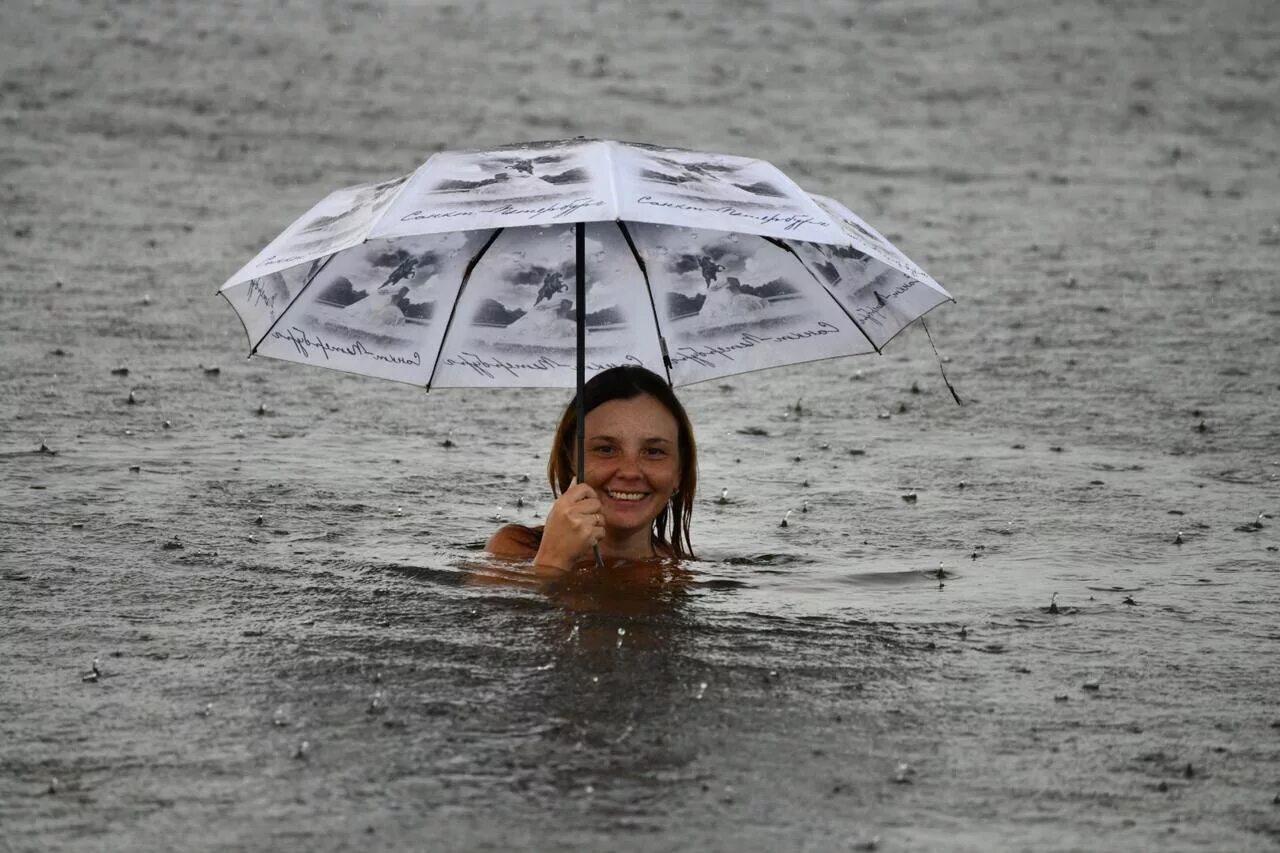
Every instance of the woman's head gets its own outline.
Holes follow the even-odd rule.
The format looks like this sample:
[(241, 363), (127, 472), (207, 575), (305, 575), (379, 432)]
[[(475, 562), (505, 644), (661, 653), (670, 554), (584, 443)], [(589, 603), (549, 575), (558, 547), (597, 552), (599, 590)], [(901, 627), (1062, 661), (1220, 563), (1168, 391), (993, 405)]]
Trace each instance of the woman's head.
[[(659, 376), (639, 366), (620, 366), (603, 371), (586, 383), (583, 394), (587, 416), (585, 481), (600, 493), (607, 525), (613, 528), (646, 525), (678, 557), (693, 557), (688, 537), (696, 484), (696, 449), (689, 417), (667, 383)], [(576, 435), (577, 397), (565, 409), (554, 438), (548, 472), (554, 494), (565, 492), (576, 475)]]

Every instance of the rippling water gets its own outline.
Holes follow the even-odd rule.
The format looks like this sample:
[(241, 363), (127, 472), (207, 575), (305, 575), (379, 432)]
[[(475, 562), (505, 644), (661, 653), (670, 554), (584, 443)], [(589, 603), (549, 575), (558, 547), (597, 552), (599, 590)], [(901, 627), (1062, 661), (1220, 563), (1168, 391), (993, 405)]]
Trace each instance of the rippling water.
[[(725, 128), (869, 217), (911, 231), (903, 245), (960, 298), (929, 321), (965, 407), (950, 401), (926, 337), (913, 327), (876, 358), (822, 362), (681, 389), (697, 430), (701, 463), (691, 562), (664, 585), (609, 586), (558, 599), (515, 584), (486, 583), (482, 543), (503, 519), (534, 524), (547, 505), (546, 449), (565, 394), (531, 391), (433, 393), (267, 361), (246, 361), (238, 323), (211, 293), (219, 279), (324, 190), (409, 169), (419, 158), (418, 99), (361, 58), (409, 63), (411, 47), (378, 37), (390, 23), (449, 34), (437, 48), (462, 65), (484, 40), (474, 21), (530, 32), (574, 31), (571, 18), (547, 5), (477, 9), (473, 20), (429, 4), (376, 4), (380, 26), (342, 5), (286, 25), (263, 8), (168, 29), (163, 17), (51, 3), (16, 12), (3, 40), (6, 194), (0, 440), (0, 824), (12, 849), (486, 849), (1273, 849), (1280, 832), (1276, 790), (1280, 494), (1276, 178), (1274, 38), (1244, 3), (1228, 12), (1062, 9), (1062, 21), (993, 4), (936, 6), (918, 17), (896, 4), (870, 4), (837, 33), (840, 8), (782, 15), (762, 4), (654, 18), (645, 59), (509, 55), (504, 68), (555, 104), (559, 85), (610, 85), (619, 114), (602, 128), (525, 114), (529, 100), (483, 79), (491, 106), (434, 110), (435, 131), (455, 141), (484, 129), (498, 140), (588, 132), (693, 145)], [(904, 87), (874, 129), (853, 129), (825, 105), (853, 95), (819, 83), (816, 70), (870, 56), (869, 77)], [(778, 41), (809, 46), (758, 88), (723, 50)], [(45, 57), (52, 44), (119, 74), (147, 71), (104, 113), (110, 79)], [(379, 114), (393, 130), (375, 142), (354, 119), (334, 129), (335, 96)], [(695, 66), (667, 95), (637, 81), (679, 54)], [(601, 3), (596, 36), (621, 51), (625, 4)], [(319, 46), (344, 22), (354, 28), (326, 60), (288, 34), (295, 25)], [(258, 104), (239, 64), (292, 92)], [(902, 49), (927, 59), (915, 84), (893, 75)], [(783, 134), (796, 126), (843, 141), (829, 146)], [(281, 70), (288, 62), (333, 69), (340, 79)], [(206, 94), (204, 70), (231, 81), (231, 92)], [(706, 92), (755, 92), (723, 107)]]
[[(214, 846), (365, 830), (411, 835), (427, 827), (462, 848), (544, 837), (589, 847), (620, 836), (640, 845), (788, 846), (801, 837), (819, 849), (888, 835), (917, 848), (1043, 838), (1034, 827), (1066, 808), (1079, 846), (1105, 832), (1151, 833), (1163, 819), (1157, 786), (1223, 785), (1241, 798), (1275, 754), (1238, 734), (1273, 722), (1276, 568), (1274, 521), (1240, 532), (1275, 502), (1275, 468), (1226, 465), (1209, 454), (1090, 442), (1087, 433), (989, 424), (1021, 410), (1015, 393), (957, 408), (932, 375), (927, 345), (909, 333), (885, 360), (828, 362), (684, 389), (703, 453), (694, 542), (700, 557), (667, 591), (622, 587), (557, 601), (516, 585), (476, 584), (481, 544), (502, 517), (534, 524), (547, 504), (545, 449), (564, 396), (557, 392), (420, 392), (261, 362), (229, 364), (214, 378), (195, 365), (152, 379), (99, 379), (103, 392), (30, 394), (42, 423), (99, 424), (93, 432), (53, 431), (46, 440), (58, 453), (7, 456), (6, 585), (23, 638), (9, 637), (27, 746), (15, 755), (11, 795), (60, 779), (84, 807), (69, 810), (46, 798), (30, 836), (89, 837), (102, 812), (130, 815), (115, 839), (125, 847), (191, 821), (215, 827)], [(100, 683), (78, 682), (94, 655), (102, 658)], [(997, 828), (960, 819), (970, 810), (989, 813)]]

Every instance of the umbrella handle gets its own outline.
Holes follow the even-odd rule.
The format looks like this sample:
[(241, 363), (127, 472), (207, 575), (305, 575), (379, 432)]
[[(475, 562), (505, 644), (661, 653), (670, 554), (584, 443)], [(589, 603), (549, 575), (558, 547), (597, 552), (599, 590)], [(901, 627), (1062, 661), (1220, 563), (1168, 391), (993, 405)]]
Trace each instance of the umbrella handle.
[[(585, 374), (585, 223), (579, 222), (575, 224), (576, 332), (576, 351), (577, 451), (577, 469), (580, 482), (585, 482), (585, 402), (584, 396)], [(604, 567), (598, 544), (593, 547), (597, 568)]]

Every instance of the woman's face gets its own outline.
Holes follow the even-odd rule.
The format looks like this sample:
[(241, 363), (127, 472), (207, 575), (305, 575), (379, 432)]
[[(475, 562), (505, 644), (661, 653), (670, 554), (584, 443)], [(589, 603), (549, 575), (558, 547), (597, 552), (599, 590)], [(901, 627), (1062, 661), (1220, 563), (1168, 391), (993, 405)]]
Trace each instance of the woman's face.
[(628, 399), (617, 399), (602, 404), (587, 414), (585, 451), (586, 483), (596, 490), (602, 503), (606, 526), (612, 531), (623, 532), (649, 528), (664, 508), (679, 484), (681, 471), (677, 419), (655, 398), (648, 394)]

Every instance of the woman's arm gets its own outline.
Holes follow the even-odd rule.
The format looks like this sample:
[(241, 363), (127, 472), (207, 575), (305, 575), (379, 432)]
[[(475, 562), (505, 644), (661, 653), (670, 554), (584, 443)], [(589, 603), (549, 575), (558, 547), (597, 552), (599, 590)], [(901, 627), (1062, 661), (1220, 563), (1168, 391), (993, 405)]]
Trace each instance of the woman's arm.
[(542, 547), (545, 540), (545, 527), (531, 528), (520, 525), (507, 525), (494, 533), (487, 542), (485, 550), (495, 556), (506, 559), (517, 560), (532, 560), (534, 575), (544, 584), (560, 581), (572, 569), (572, 561), (566, 566), (555, 555), (558, 549), (554, 545), (546, 549), (552, 556), (542, 555)]
[(485, 550), (496, 556), (513, 559), (530, 559), (536, 555), (542, 538), (542, 529), (513, 524), (504, 526), (493, 534), (486, 544)]
[(551, 580), (572, 570), (580, 558), (599, 542), (605, 533), (600, 503), (594, 491), (588, 485), (574, 484), (554, 502), (547, 514), (545, 527), (530, 528), (519, 525), (506, 525), (492, 535), (486, 545), (486, 550), (495, 556), (512, 559), (532, 559), (536, 573)]

